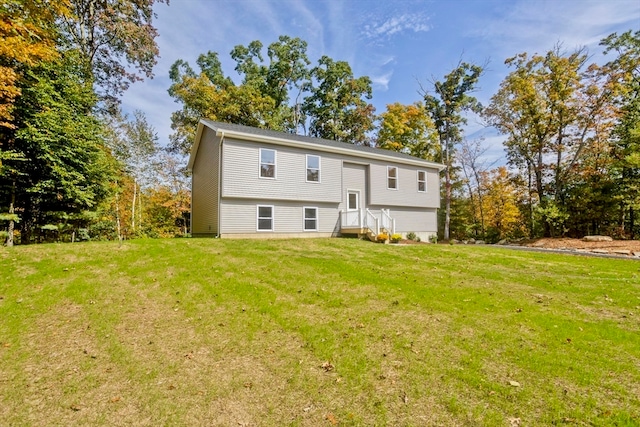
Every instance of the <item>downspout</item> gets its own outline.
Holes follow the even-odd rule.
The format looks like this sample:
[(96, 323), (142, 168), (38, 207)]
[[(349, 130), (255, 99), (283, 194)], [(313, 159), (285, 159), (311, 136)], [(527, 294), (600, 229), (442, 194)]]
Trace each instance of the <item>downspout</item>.
[(224, 131), (219, 131), (220, 135), (220, 139), (218, 161), (218, 196), (217, 207), (218, 211), (217, 216), (217, 231), (218, 229), (217, 237), (220, 237), (221, 233), (221, 202), (222, 176), (222, 147), (224, 139)]

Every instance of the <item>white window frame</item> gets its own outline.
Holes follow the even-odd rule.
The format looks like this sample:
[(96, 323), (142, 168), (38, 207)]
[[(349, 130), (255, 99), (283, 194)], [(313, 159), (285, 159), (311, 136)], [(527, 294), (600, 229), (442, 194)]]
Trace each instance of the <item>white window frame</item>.
[[(277, 151), (273, 149), (264, 148), (260, 148), (259, 151), (259, 177), (263, 179), (276, 179), (277, 175)], [(262, 175), (262, 166), (263, 164), (262, 159), (262, 155), (263, 151), (272, 151), (274, 154), (274, 162), (273, 164), (269, 163), (263, 163), (266, 165), (273, 165), (274, 172), (273, 177), (265, 176)]]
[[(274, 228), (275, 222), (275, 209), (273, 205), (257, 205), (256, 214), (256, 231), (261, 232), (273, 232), (275, 227)], [(260, 229), (260, 219), (271, 219), (271, 229)], [(260, 208), (271, 208), (271, 217), (260, 217)]]
[[(321, 181), (321, 156), (317, 155), (313, 155), (307, 154), (306, 157), (306, 163), (305, 176), (306, 182), (313, 183), (320, 183)], [(308, 173), (310, 169), (312, 170), (316, 168), (310, 168), (309, 165), (309, 158), (311, 157), (316, 157), (318, 160), (318, 169), (317, 167), (318, 175), (318, 180), (316, 181), (312, 181), (308, 179)]]
[[(387, 189), (392, 190), (398, 190), (398, 178), (399, 170), (397, 166), (387, 166)], [(395, 177), (390, 177), (389, 173), (391, 169), (395, 169)], [(391, 179), (396, 181), (395, 182), (395, 187), (391, 187), (389, 186), (390, 182)]]
[[(360, 190), (349, 190), (348, 188), (347, 192), (347, 196), (346, 205), (348, 211), (355, 211), (359, 209), (360, 209), (360, 197), (361, 193)], [(351, 193), (356, 194), (356, 205), (358, 205), (354, 208), (350, 208), (349, 205), (349, 196)]]
[[(319, 209), (316, 207), (303, 207), (303, 230), (306, 231), (315, 231), (317, 232), (319, 228)], [(315, 228), (307, 228), (306, 225), (307, 218), (306, 217), (306, 213), (307, 209), (314, 210), (315, 212), (315, 218), (313, 219), (315, 222)]]
[[(427, 172), (423, 170), (418, 170), (417, 173), (417, 191), (426, 193), (427, 191)], [(424, 190), (420, 190), (420, 184), (424, 182)], [(424, 180), (420, 180), (420, 174), (423, 173), (424, 175)]]

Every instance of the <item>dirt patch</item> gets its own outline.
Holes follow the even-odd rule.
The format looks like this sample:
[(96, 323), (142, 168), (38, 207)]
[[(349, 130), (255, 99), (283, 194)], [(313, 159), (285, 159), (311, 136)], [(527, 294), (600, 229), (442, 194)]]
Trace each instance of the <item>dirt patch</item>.
[(620, 240), (591, 242), (580, 239), (566, 238), (541, 238), (520, 243), (521, 246), (536, 248), (581, 251), (617, 255), (640, 256), (640, 240)]

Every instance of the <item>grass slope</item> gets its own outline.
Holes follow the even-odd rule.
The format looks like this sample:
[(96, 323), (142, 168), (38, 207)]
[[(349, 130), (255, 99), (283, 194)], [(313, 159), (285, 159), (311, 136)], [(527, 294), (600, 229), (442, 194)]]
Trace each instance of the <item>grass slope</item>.
[(119, 247), (115, 242), (0, 248), (0, 424), (12, 426), (42, 425), (143, 426), (174, 425), (316, 426), (349, 425), (535, 426), (564, 425), (640, 426), (640, 262), (515, 251), (504, 248), (431, 245), (393, 246), (343, 239), (252, 241), (178, 239), (133, 241)]

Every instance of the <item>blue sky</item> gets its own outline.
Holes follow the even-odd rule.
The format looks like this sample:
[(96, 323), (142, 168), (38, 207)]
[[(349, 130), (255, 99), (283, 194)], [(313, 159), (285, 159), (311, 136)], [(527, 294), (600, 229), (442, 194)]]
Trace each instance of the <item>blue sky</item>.
[[(298, 37), (308, 42), (308, 54), (313, 66), (322, 55), (349, 62), (356, 77), (367, 74), (373, 81), (373, 103), (378, 114), (384, 112), (388, 103), (399, 102), (407, 104), (420, 100), (420, 83), (427, 88), (430, 80), (440, 80), (462, 60), (479, 64), (489, 63), (475, 95), (483, 104), (487, 103), (509, 71), (503, 64), (505, 59), (521, 52), (544, 53), (559, 43), (568, 50), (587, 46), (593, 62), (604, 62), (598, 42), (611, 33), (640, 29), (640, 0), (395, 0), (171, 0), (170, 6), (159, 4), (155, 7), (160, 57), (152, 79), (133, 84), (123, 98), (123, 109), (127, 112), (142, 110), (158, 134), (160, 144), (167, 145), (170, 132), (170, 114), (180, 108), (167, 93), (170, 83), (168, 68), (180, 58), (195, 66), (197, 55), (211, 50), (219, 53), (225, 73), (239, 82), (229, 53), (234, 46), (259, 39), (266, 46), (282, 35)], [(472, 138), (485, 134), (489, 160), (503, 158), (501, 138), (472, 119), (467, 128), (467, 136)]]

